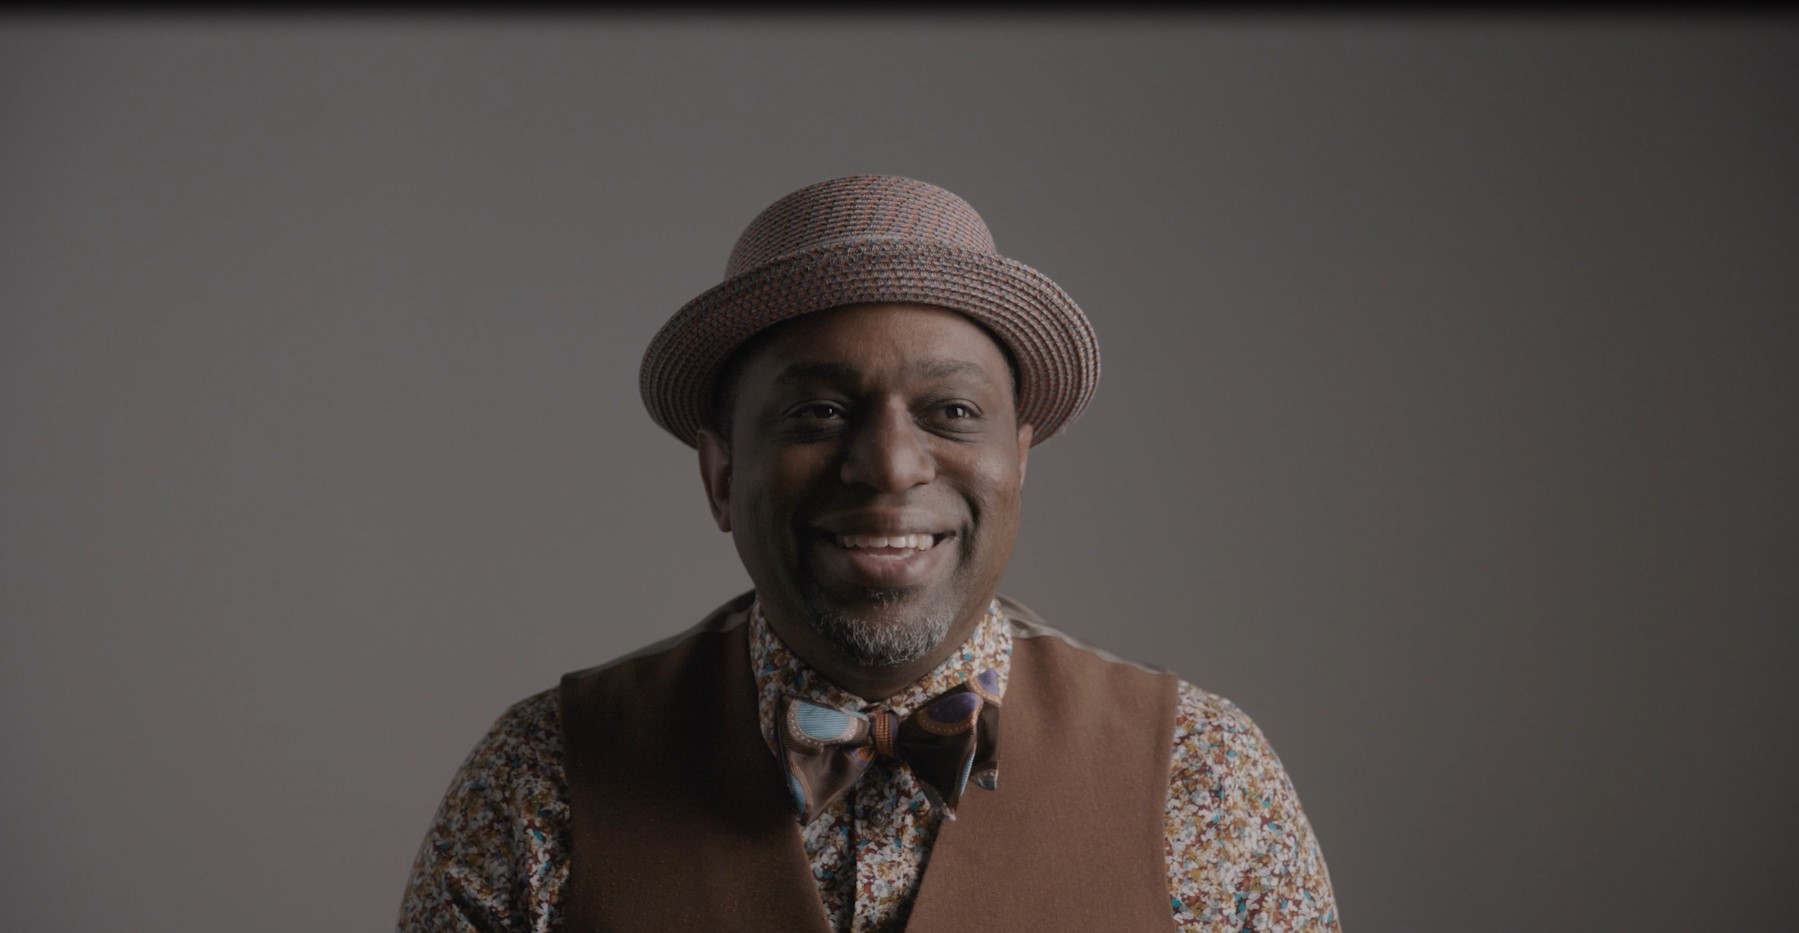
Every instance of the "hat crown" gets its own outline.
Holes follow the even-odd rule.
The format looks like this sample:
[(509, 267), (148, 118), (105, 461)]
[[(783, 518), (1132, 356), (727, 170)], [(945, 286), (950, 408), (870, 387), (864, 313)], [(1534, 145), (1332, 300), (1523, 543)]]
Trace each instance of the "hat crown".
[(987, 253), (995, 253), (995, 244), (984, 221), (971, 205), (947, 190), (925, 182), (898, 176), (852, 175), (813, 184), (782, 197), (754, 218), (734, 245), (724, 275), (728, 279), (781, 256), (826, 245), (855, 240), (926, 240)]

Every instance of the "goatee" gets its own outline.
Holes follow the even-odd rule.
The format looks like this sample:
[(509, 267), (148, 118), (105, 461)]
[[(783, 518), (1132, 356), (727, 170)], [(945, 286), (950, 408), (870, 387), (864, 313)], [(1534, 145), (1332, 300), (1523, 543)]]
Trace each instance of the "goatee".
[[(890, 667), (905, 664), (919, 659), (941, 644), (953, 624), (953, 613), (945, 611), (925, 614), (905, 621), (880, 621), (864, 618), (829, 605), (816, 594), (809, 594), (807, 618), (812, 627), (857, 664), (873, 667)], [(863, 593), (871, 602), (881, 606), (893, 606), (904, 599), (908, 590), (869, 588)]]

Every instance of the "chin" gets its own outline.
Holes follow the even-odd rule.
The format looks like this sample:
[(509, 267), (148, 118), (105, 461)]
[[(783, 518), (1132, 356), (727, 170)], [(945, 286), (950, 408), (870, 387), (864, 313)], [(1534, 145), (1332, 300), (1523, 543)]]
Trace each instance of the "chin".
[(805, 607), (808, 624), (847, 657), (868, 667), (893, 667), (913, 662), (939, 649), (955, 625), (957, 614), (954, 608), (929, 599), (920, 587), (900, 588), (858, 588), (858, 598), (849, 602), (831, 599), (816, 591), (806, 594)]

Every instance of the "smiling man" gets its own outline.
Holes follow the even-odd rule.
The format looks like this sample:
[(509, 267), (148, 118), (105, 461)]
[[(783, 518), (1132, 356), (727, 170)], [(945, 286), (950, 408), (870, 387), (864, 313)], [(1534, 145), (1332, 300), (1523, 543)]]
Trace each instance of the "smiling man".
[(1290, 781), (1254, 723), (1231, 703), (1167, 674), (1076, 643), (997, 591), (1016, 533), (1029, 452), (1080, 414), (1098, 384), (1098, 346), (1084, 313), (1045, 275), (997, 253), (982, 218), (944, 189), (896, 176), (850, 176), (805, 187), (771, 204), (741, 235), (722, 282), (678, 311), (650, 343), (640, 375), (644, 401), (656, 423), (697, 450), (704, 488), (717, 526), (730, 534), (754, 586), (684, 634), (583, 672), (506, 712), (460, 769), (418, 854), (399, 918), (402, 931), (754, 930), (759, 931), (1031, 930), (1327, 930), (1339, 927), (1327, 870)]

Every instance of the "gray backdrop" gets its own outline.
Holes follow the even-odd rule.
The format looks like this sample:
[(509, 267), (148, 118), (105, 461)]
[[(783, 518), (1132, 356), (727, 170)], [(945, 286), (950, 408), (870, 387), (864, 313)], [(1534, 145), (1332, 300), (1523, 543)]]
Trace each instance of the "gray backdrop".
[(12, 19), (0, 24), (0, 885), (9, 930), (346, 930), (390, 927), (413, 852), (456, 765), (501, 709), (569, 671), (677, 631), (747, 585), (727, 538), (711, 529), (692, 453), (654, 428), (637, 401), (637, 361), (651, 334), (680, 303), (716, 282), (735, 235), (764, 204), (802, 184), (854, 171), (908, 174), (949, 187), (984, 212), (1002, 250), (1055, 276), (1092, 316), (1104, 348), (1105, 381), (1084, 419), (1034, 454), (1022, 535), (1004, 589), (1079, 637), (1176, 671), (1247, 708), (1281, 751), (1321, 841), (1352, 930), (1708, 929), (1788, 923), (1795, 856), (1796, 553), (1799, 37), (1794, 20), (1235, 16), (1206, 19), (432, 19)]

